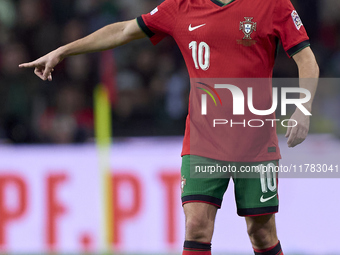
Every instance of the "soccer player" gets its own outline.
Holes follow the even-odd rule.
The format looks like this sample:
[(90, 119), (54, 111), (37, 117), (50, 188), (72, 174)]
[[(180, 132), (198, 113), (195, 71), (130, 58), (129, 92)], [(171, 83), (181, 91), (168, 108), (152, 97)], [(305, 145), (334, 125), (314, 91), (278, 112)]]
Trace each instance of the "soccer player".
[[(286, 53), (295, 60), (299, 71), (299, 78), (312, 78), (310, 79), (300, 79), (300, 87), (308, 89), (312, 99), (302, 105), (310, 112), (317, 84), (319, 69), (309, 43), (309, 39), (300, 18), (289, 0), (166, 0), (149, 13), (132, 20), (108, 25), (86, 37), (61, 47), (30, 63), (21, 64), (20, 67), (33, 67), (36, 75), (44, 80), (52, 80), (52, 72), (55, 66), (67, 56), (111, 49), (137, 39), (148, 36), (153, 44), (160, 42), (165, 36), (170, 35), (175, 39), (181, 51), (191, 78), (271, 78), (278, 41), (280, 40)], [(190, 168), (193, 164), (204, 165), (215, 162), (239, 167), (246, 164), (249, 166), (277, 164), (280, 156), (275, 128), (251, 129), (247, 127), (229, 130), (223, 134), (223, 139), (218, 139), (210, 133), (204, 131), (206, 125), (189, 108), (182, 154), (182, 200), (185, 216), (185, 230), (186, 230), (183, 255), (211, 255), (211, 242), (217, 209), (221, 206), (222, 198), (230, 179), (190, 178)], [(245, 217), (249, 237), (255, 254), (276, 255), (283, 254), (276, 232), (275, 214), (278, 210), (277, 183), (263, 185), (257, 178), (235, 179), (235, 194), (238, 215)], [(296, 120), (297, 126), (287, 128), (288, 147), (294, 147), (306, 138), (309, 127), (309, 117), (297, 109), (290, 119)], [(266, 105), (271, 104), (271, 88), (268, 84), (261, 88), (262, 94), (256, 93)], [(196, 83), (191, 82), (191, 94), (197, 94)], [(190, 102), (191, 106), (200, 102)], [(191, 97), (191, 100), (199, 98)]]

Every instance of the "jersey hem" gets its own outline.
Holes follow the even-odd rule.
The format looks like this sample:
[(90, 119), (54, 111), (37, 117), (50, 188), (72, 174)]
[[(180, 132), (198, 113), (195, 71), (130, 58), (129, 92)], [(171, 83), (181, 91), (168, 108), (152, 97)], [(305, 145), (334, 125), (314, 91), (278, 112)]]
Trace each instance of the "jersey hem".
[(230, 162), (245, 163), (263, 162), (266, 161), (277, 161), (281, 159), (281, 155), (280, 154), (275, 156), (276, 157), (270, 158), (265, 157), (261, 158), (257, 158), (254, 160), (248, 160), (236, 158), (230, 159), (226, 158), (228, 159), (223, 158), (223, 159), (215, 157), (211, 157), (206, 155), (195, 153), (186, 153), (182, 152), (181, 154), (181, 158), (182, 157), (186, 155), (191, 155), (203, 157), (215, 160)]

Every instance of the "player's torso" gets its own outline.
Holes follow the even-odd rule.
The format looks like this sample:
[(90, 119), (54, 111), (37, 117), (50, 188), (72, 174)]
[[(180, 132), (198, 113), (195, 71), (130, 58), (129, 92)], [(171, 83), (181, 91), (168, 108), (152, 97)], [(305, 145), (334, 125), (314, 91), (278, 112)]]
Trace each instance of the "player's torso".
[(191, 78), (198, 77), (202, 78), (215, 77), (270, 77), (272, 72), (277, 44), (277, 39), (273, 31), (273, 13), (275, 6), (275, 0), (236, 0), (224, 6), (215, 0), (180, 0), (178, 14), (173, 36), (181, 50), (187, 65), (189, 73)]

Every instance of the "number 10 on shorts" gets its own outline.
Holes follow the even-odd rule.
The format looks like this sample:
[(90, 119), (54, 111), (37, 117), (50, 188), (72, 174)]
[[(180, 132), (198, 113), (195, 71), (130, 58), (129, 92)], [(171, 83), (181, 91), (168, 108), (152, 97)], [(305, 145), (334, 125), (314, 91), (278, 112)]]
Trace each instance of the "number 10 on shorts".
[(267, 193), (268, 191), (268, 189), (272, 192), (276, 191), (277, 187), (276, 171), (272, 171), (275, 169), (275, 165), (273, 163), (269, 163), (265, 168), (263, 164), (260, 164), (259, 166), (260, 180), (261, 184), (261, 188), (263, 193)]

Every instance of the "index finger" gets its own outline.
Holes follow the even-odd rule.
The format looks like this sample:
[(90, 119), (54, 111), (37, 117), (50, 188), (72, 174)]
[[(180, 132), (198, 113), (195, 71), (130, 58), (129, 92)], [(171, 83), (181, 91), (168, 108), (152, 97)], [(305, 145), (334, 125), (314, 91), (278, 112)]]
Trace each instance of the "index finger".
[(23, 63), (18, 66), (21, 68), (31, 68), (39, 66), (39, 65), (36, 61), (32, 61), (34, 62)]

